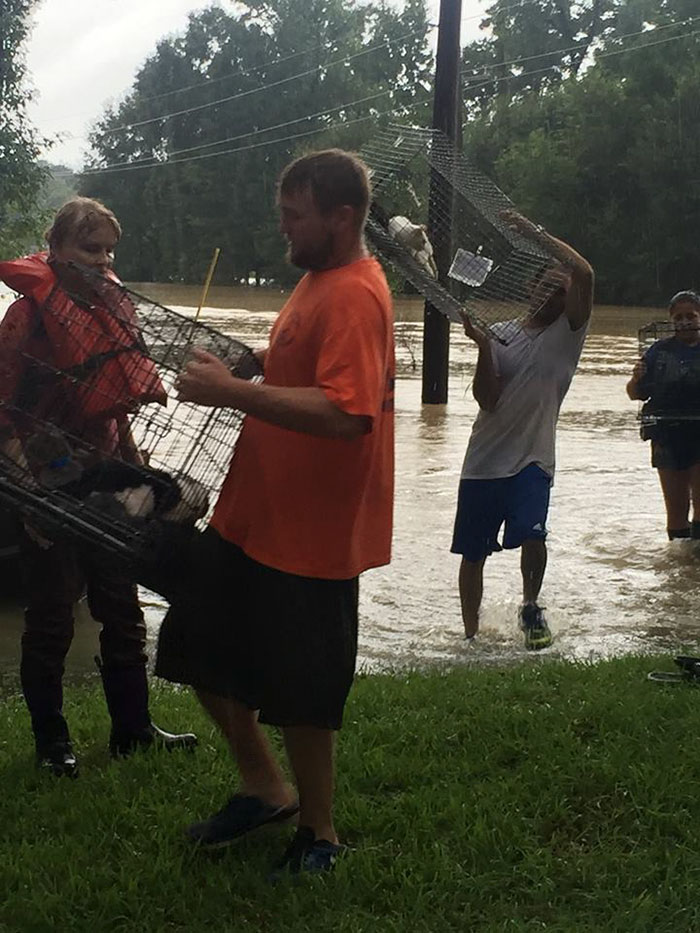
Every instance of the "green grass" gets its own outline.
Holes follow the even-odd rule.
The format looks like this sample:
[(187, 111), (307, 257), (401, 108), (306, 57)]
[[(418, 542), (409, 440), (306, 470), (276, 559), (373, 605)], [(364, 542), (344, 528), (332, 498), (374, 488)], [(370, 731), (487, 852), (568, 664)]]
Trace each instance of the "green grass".
[(202, 742), (196, 754), (141, 754), (124, 762), (111, 762), (106, 754), (107, 716), (96, 685), (69, 689), (67, 709), (83, 772), (76, 782), (41, 776), (33, 769), (30, 734), (20, 700), (8, 700), (0, 713), (0, 930), (21, 933), (52, 931), (319, 931), (396, 933), (432, 931), (693, 931), (700, 930), (700, 690), (686, 684), (670, 688), (645, 680), (652, 667), (671, 669), (668, 659), (628, 658), (597, 664), (537, 663), (511, 668), (359, 677), (348, 707), (338, 755), (337, 824), (352, 851), (327, 878), (270, 886), (264, 876), (290, 835), (290, 828), (267, 829), (214, 857), (188, 847), (182, 827), (221, 804), (233, 788), (231, 766), (221, 742), (188, 693), (156, 687), (152, 705), (157, 721), (168, 727), (195, 727)]

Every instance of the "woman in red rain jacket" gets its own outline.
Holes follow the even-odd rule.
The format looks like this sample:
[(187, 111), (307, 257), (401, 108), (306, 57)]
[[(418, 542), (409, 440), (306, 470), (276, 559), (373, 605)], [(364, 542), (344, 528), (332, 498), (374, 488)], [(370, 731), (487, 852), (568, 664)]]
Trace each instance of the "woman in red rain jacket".
[[(114, 250), (122, 232), (114, 213), (93, 198), (74, 198), (59, 210), (47, 235), (49, 253), (0, 264), (0, 279), (20, 294), (0, 324), (0, 441), (5, 452), (20, 459), (34, 419), (44, 420), (50, 411), (52, 424), (61, 427), (87, 458), (118, 457), (135, 462), (138, 458), (127, 415), (145, 401), (164, 401), (164, 392), (152, 363), (135, 348), (117, 361), (104, 352), (104, 342), (110, 340), (110, 328), (125, 324), (106, 321), (98, 338), (81, 324), (87, 310), (69, 296), (66, 263), (75, 262), (104, 274), (110, 274)], [(27, 579), (27, 597), (20, 672), (23, 692), (30, 713), (39, 765), (55, 775), (77, 776), (77, 763), (63, 711), (62, 681), (65, 658), (73, 637), (73, 607), (85, 587), (91, 614), (101, 626), (101, 674), (112, 725), (109, 748), (114, 757), (157, 744), (169, 747), (190, 747), (196, 743), (195, 735), (170, 735), (151, 723), (148, 705), (146, 630), (135, 584), (109, 569), (90, 554), (64, 544), (48, 542), (30, 530), (23, 545)], [(69, 376), (72, 366), (85, 366), (93, 352), (107, 361), (95, 370), (94, 381), (78, 385)], [(127, 322), (138, 338), (134, 322)]]

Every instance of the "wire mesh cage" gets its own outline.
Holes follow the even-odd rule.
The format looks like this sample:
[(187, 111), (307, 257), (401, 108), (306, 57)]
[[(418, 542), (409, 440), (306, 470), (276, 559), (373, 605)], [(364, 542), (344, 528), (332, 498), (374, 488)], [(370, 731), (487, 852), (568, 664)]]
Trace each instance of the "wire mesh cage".
[(460, 323), (459, 311), (463, 308), (476, 326), (497, 336), (503, 332), (493, 330), (494, 323), (522, 321), (538, 310), (561, 285), (555, 276), (546, 276), (556, 263), (549, 250), (513, 229), (501, 213), (515, 208), (505, 194), (464, 156), (445, 135), (435, 130), (392, 125), (379, 132), (363, 149), (361, 154), (370, 169), (374, 197), (366, 230), (369, 241), (381, 257), (386, 261), (442, 314)]
[(651, 438), (659, 428), (676, 426), (690, 428), (694, 422), (700, 430), (700, 345), (697, 330), (692, 327), (680, 327), (670, 320), (660, 322), (652, 322), (642, 327), (638, 332), (640, 356), (644, 364), (644, 371), (638, 383), (638, 387), (645, 400), (640, 405), (638, 414), (641, 424), (642, 435)]
[(195, 347), (206, 349), (223, 360), (238, 377), (260, 379), (260, 365), (250, 348), (192, 318), (172, 310), (129, 289), (117, 281), (70, 263), (56, 269), (59, 282), (40, 306), (38, 331), (19, 349), (0, 349), (0, 422), (4, 437), (0, 453), (0, 502), (17, 511), (46, 537), (86, 543), (130, 564), (141, 553), (155, 519), (199, 528), (209, 515), (228, 468), (242, 424), (242, 415), (235, 410), (206, 408), (175, 399), (174, 382)]

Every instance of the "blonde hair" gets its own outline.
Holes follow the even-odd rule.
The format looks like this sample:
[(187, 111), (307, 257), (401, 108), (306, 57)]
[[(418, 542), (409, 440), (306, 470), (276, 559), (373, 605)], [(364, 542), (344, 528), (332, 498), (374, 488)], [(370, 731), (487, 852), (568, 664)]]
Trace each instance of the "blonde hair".
[(117, 238), (121, 237), (121, 227), (114, 213), (98, 200), (85, 197), (75, 197), (64, 204), (58, 211), (51, 226), (45, 233), (45, 238), (51, 249), (59, 247), (69, 238), (77, 239), (91, 232), (105, 222), (111, 225)]

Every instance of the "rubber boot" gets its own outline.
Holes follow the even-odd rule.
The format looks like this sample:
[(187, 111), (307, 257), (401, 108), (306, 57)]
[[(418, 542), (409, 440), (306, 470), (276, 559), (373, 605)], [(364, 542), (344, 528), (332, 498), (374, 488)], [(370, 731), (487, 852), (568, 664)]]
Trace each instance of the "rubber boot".
[(47, 742), (37, 739), (36, 752), (36, 762), (39, 769), (56, 777), (78, 778), (78, 763), (69, 739)]
[(78, 777), (78, 764), (71, 745), (68, 726), (62, 712), (63, 694), (60, 673), (37, 668), (31, 659), (25, 656), (22, 660), (20, 671), (23, 694), (30, 714), (33, 734), (35, 739), (36, 761), (39, 768), (55, 776)]
[(102, 679), (105, 696), (112, 723), (109, 745), (111, 756), (116, 757), (127, 757), (139, 748), (146, 749), (154, 746), (168, 750), (194, 748), (198, 742), (194, 734), (171, 734), (160, 729), (151, 722), (148, 707), (148, 685), (145, 665), (121, 666), (105, 666), (98, 656), (95, 660)]

